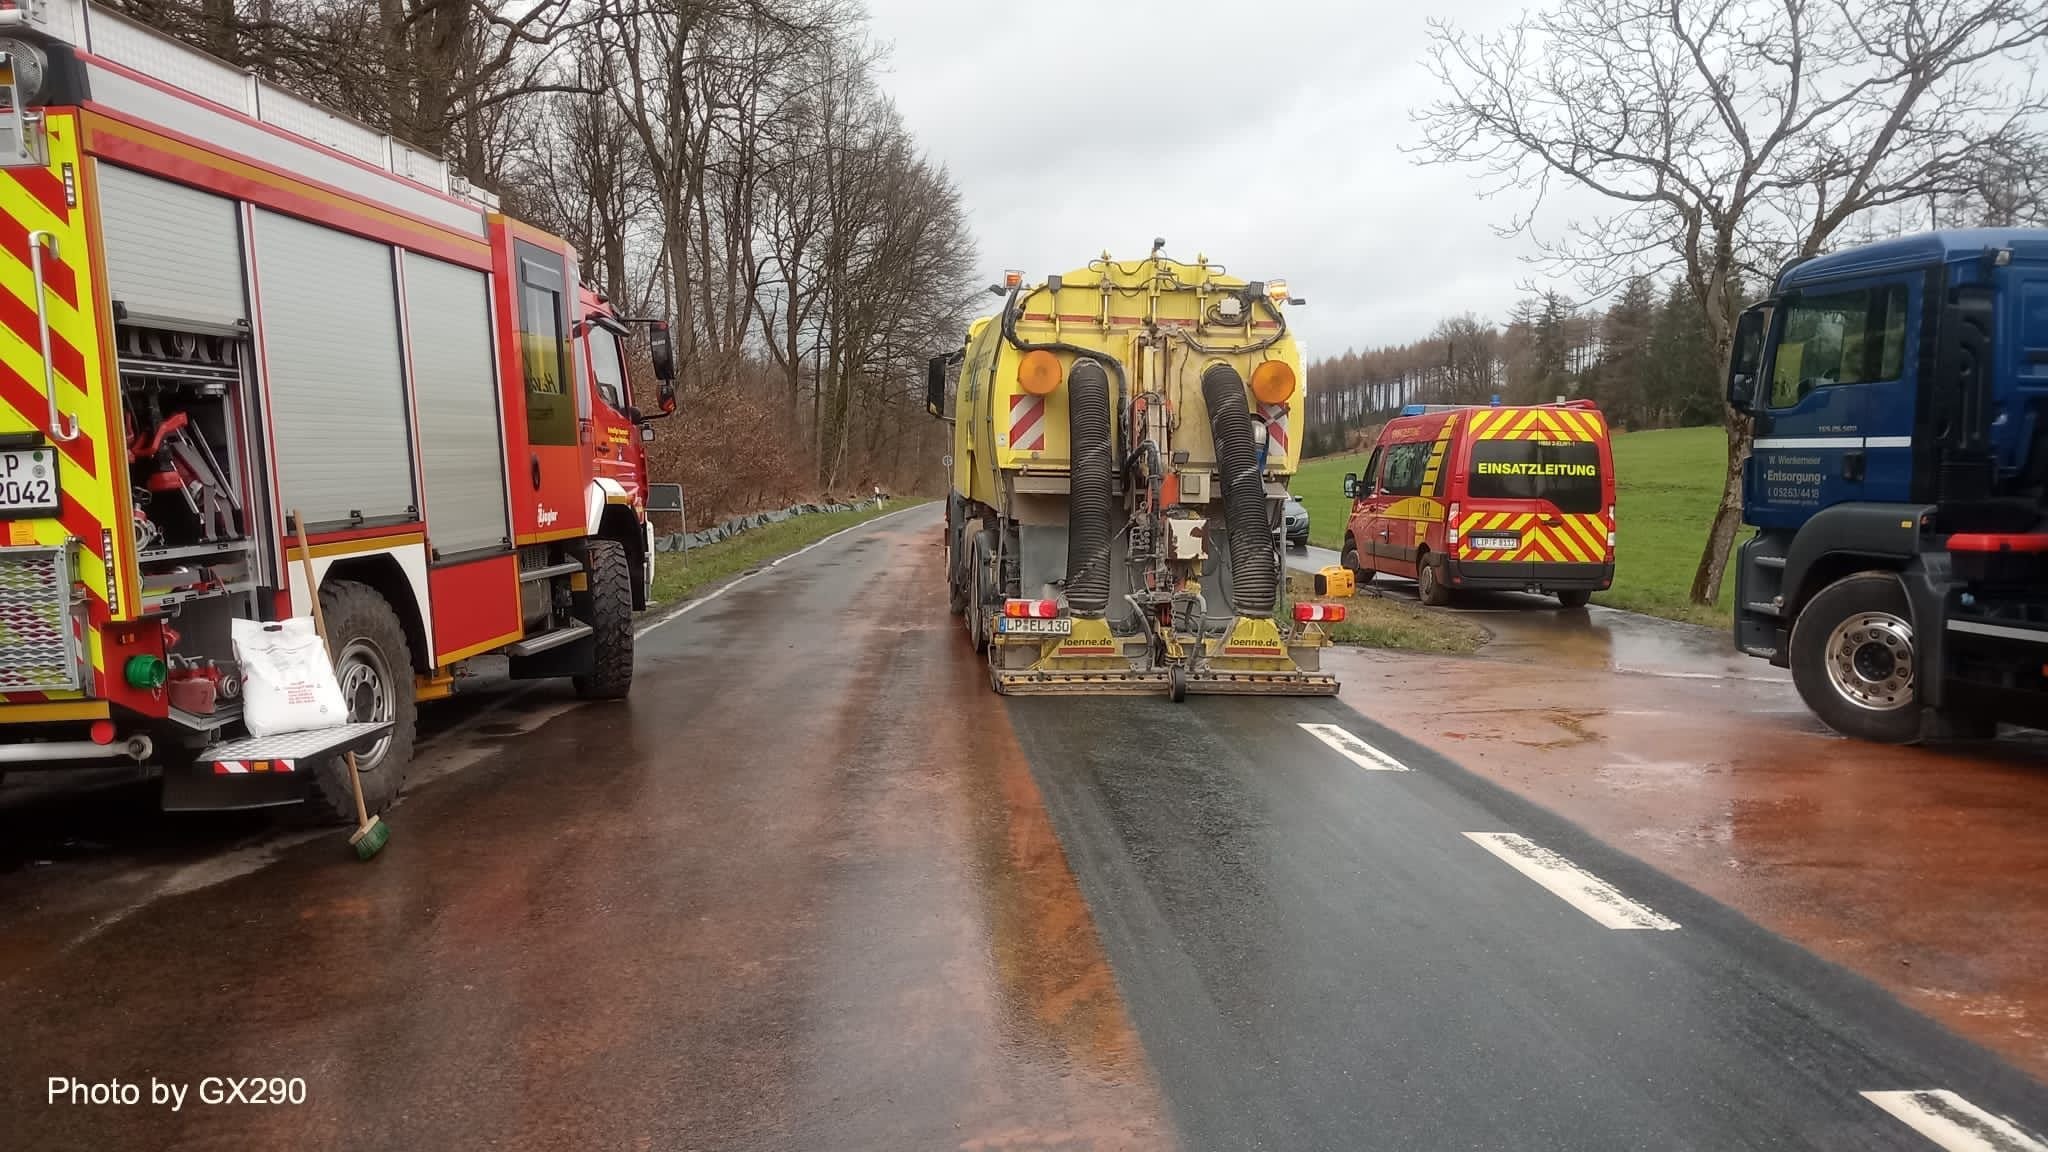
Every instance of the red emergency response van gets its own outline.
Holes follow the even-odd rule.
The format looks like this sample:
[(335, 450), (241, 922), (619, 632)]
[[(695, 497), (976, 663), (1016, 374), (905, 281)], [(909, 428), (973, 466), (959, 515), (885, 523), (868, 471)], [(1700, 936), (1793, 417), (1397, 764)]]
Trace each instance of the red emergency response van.
[(1411, 406), (1384, 427), (1363, 474), (1346, 474), (1343, 490), (1352, 503), (1341, 559), (1363, 585), (1378, 572), (1415, 580), (1423, 603), (1443, 606), (1459, 590), (1510, 590), (1554, 594), (1565, 607), (1583, 606), (1593, 592), (1610, 588), (1614, 576), (1615, 484), (1607, 424), (1596, 405), (1585, 401), (1520, 407)]

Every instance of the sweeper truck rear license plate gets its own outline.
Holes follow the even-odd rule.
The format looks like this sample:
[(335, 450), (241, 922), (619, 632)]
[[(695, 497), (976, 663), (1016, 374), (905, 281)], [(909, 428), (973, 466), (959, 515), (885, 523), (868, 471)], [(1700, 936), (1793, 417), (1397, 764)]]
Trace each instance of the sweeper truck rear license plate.
[(1000, 617), (997, 621), (997, 632), (1013, 635), (1071, 635), (1073, 621), (1069, 618), (1024, 618)]

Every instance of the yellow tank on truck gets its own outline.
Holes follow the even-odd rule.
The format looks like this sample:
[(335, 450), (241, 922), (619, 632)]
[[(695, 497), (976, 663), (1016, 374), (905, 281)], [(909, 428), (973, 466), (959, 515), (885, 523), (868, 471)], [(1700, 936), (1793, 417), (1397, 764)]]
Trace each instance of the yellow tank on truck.
[(1155, 252), (1140, 261), (1100, 260), (1031, 285), (1008, 273), (1002, 311), (974, 322), (961, 349), (933, 362), (931, 406), (955, 419), (948, 526), (950, 592), (975, 644), (989, 654), (991, 682), (1001, 692), (1143, 691), (1323, 694), (1337, 684), (1318, 670), (1318, 650), (1327, 642), (1318, 622), (1341, 617), (1341, 605), (1282, 614), (1281, 509), (1298, 462), (1305, 409), (1303, 356), (1285, 316), (1291, 300), (1285, 282), (1244, 280), (1202, 257), (1189, 264)]

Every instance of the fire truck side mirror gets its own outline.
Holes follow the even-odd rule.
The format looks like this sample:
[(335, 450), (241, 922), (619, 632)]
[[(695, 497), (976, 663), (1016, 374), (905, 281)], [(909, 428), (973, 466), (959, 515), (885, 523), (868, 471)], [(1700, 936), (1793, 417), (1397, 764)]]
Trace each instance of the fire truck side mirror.
[(1343, 495), (1347, 498), (1355, 499), (1358, 495), (1359, 479), (1356, 473), (1347, 473), (1343, 479)]
[(676, 377), (673, 342), (667, 324), (658, 324), (649, 330), (649, 344), (650, 358), (655, 376), (667, 389), (663, 397), (664, 411), (672, 411), (673, 383)]

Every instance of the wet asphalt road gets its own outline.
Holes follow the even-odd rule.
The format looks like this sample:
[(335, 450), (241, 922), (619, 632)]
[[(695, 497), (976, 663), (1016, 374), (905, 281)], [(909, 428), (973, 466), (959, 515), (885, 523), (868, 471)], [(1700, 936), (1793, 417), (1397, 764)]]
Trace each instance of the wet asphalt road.
[[(1225, 700), (1181, 709), (1162, 703), (1017, 701), (1011, 710), (1183, 1138), (1195, 1148), (1924, 1149), (1929, 1146), (1861, 1099), (1864, 1091), (1945, 1088), (2039, 1130), (2048, 1117), (2048, 1094), (2010, 1068), (1908, 1012), (1870, 984), (1757, 929), (1734, 914), (1337, 703)], [(1681, 927), (1671, 931), (1611, 931), (1507, 867), (1466, 838), (1468, 832), (1516, 832), (1567, 858)], [(1409, 772), (1363, 771), (1303, 732), (1298, 723), (1336, 723), (1407, 765)]]
[[(229, 867), (172, 861), (181, 880), (86, 901), (65, 876), (0, 875), (0, 1148), (737, 1148), (1923, 1149), (1932, 1147), (1859, 1093), (1943, 1089), (2037, 1132), (2048, 1130), (2048, 1090), (1839, 969), (1335, 700), (995, 699), (945, 606), (933, 509), (888, 518), (765, 571), (643, 637), (636, 695), (627, 705), (577, 707), (552, 687), (521, 696), (498, 721), (443, 736), (445, 769), (397, 809), (393, 845), (370, 866), (354, 865), (334, 835), (272, 843)], [(163, 1108), (46, 1104), (45, 1076), (138, 1080), (260, 1074), (306, 1078), (304, 1106)], [(1614, 931), (1484, 849), (1469, 833), (1521, 834), (1679, 926), (1669, 931)], [(1370, 771), (1300, 726), (1335, 724), (1408, 770)], [(94, 879), (137, 888), (132, 869)]]

